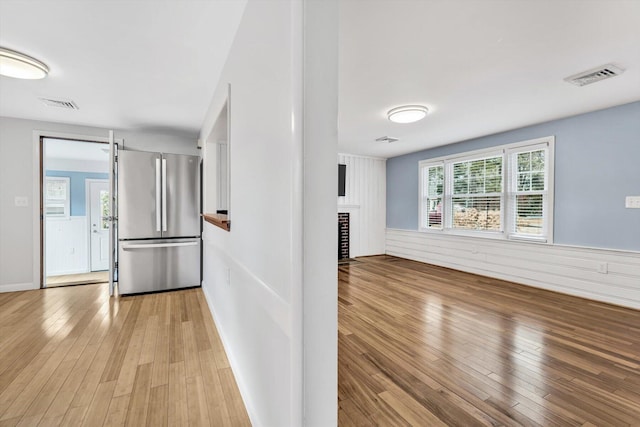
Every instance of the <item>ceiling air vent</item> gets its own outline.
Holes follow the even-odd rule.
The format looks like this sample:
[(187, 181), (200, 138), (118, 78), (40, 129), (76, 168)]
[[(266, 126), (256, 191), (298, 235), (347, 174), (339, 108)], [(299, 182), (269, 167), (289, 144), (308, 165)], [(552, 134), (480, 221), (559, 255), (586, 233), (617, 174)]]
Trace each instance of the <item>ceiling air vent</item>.
[(566, 81), (577, 86), (584, 86), (602, 80), (617, 76), (623, 73), (625, 70), (611, 64), (607, 64), (572, 76), (563, 79)]
[(78, 110), (79, 108), (74, 101), (70, 100), (63, 99), (43, 98), (38, 98), (46, 105), (52, 107), (66, 108), (67, 109)]
[(398, 141), (400, 139), (396, 138), (387, 136), (383, 136), (376, 139), (374, 140), (378, 142), (383, 142), (390, 143)]

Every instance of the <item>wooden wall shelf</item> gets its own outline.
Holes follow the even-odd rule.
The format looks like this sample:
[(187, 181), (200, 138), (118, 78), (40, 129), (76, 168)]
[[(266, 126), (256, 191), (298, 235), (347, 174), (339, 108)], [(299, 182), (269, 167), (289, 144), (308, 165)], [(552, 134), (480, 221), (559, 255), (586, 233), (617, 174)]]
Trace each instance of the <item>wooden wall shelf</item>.
[(219, 214), (210, 214), (204, 213), (206, 214), (201, 214), (205, 221), (226, 231), (230, 231), (230, 221), (227, 215)]

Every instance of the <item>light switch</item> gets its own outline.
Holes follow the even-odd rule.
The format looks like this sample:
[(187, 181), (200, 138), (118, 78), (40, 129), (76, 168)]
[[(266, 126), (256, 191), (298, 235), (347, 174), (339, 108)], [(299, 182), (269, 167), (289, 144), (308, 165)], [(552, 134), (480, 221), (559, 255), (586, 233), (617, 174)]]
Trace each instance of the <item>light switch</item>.
[(28, 207), (28, 197), (24, 196), (16, 196), (14, 199), (15, 206), (18, 207)]
[(627, 208), (636, 209), (640, 209), (640, 196), (627, 196), (625, 202), (625, 207)]

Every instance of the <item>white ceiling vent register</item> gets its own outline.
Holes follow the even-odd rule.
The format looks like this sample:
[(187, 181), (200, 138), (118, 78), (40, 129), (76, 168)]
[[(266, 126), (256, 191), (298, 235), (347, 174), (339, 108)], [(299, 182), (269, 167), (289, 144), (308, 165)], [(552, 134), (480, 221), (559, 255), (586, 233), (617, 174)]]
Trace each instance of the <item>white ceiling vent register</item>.
[(622, 74), (625, 70), (612, 64), (608, 64), (565, 78), (564, 80), (577, 86), (583, 86), (616, 76)]
[(400, 139), (396, 138), (387, 136), (381, 136), (383, 137), (376, 138), (375, 141), (379, 142), (383, 142), (390, 143), (398, 141)]
[(39, 98), (39, 100), (48, 106), (52, 107), (67, 108), (65, 109), (79, 110), (79, 108), (75, 102), (71, 100), (62, 99), (44, 98)]

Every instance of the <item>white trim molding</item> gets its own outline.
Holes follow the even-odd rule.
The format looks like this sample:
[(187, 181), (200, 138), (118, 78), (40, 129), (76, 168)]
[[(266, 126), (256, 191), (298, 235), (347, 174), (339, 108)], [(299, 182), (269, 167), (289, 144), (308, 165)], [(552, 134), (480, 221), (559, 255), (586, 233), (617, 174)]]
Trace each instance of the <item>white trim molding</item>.
[(30, 282), (25, 282), (27, 283), (4, 284), (0, 285), (0, 293), (11, 292), (23, 291), (32, 290), (38, 289), (38, 287), (34, 285), (34, 284)]
[(623, 251), (555, 245), (541, 245), (533, 243), (436, 234), (409, 230), (386, 229), (386, 254), (495, 278), (562, 293), (640, 310), (640, 253)]

